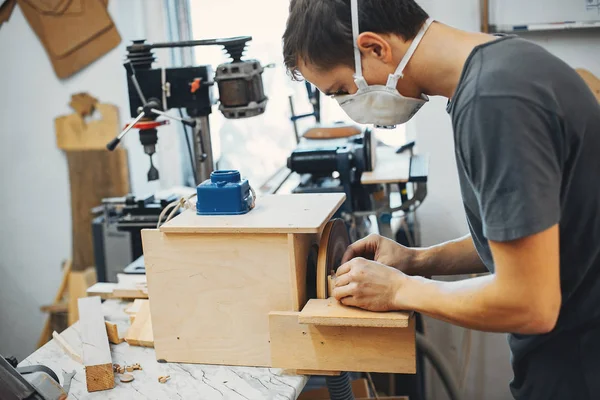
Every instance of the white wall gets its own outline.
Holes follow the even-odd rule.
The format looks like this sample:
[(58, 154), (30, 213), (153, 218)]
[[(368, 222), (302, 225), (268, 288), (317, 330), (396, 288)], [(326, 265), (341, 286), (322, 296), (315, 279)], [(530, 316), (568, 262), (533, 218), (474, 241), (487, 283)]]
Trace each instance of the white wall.
[[(53, 118), (72, 112), (68, 105), (71, 94), (86, 91), (101, 101), (118, 105), (121, 110), (121, 126), (130, 120), (124, 68), (122, 64), (126, 47), (132, 39), (143, 38), (146, 26), (151, 26), (152, 40), (164, 39), (161, 26), (162, 0), (152, 0), (152, 7), (148, 7), (149, 1), (135, 0), (109, 1), (109, 11), (122, 37), (121, 45), (72, 77), (63, 81), (57, 79), (41, 44), (17, 6), (9, 22), (0, 27), (0, 206), (0, 355), (16, 355), (20, 360), (34, 351), (44, 322), (44, 315), (38, 311), (40, 306), (51, 303), (59, 285), (61, 262), (71, 256), (71, 220), (68, 172), (65, 154), (56, 147)], [(159, 184), (147, 184), (148, 159), (143, 153), (137, 134), (134, 130), (125, 140), (129, 152), (132, 189), (137, 193), (146, 193), (156, 189)], [(159, 153), (163, 161), (161, 186), (179, 184), (180, 162), (163, 162), (170, 155), (164, 148), (178, 148), (167, 136), (160, 136)]]
[[(408, 135), (416, 135), (419, 151), (431, 154), (430, 173), (428, 185), (429, 196), (419, 211), (422, 238), (425, 245), (430, 245), (456, 238), (468, 232), (461, 201), (453, 148), (454, 144), (450, 118), (445, 109), (447, 99), (437, 98), (419, 112), (412, 122), (408, 124)], [(465, 383), (464, 399), (502, 400), (511, 398), (508, 385), (512, 375), (509, 360), (509, 350), (505, 335), (472, 332), (471, 358)], [(584, 67), (600, 77), (600, 30), (521, 34), (523, 38), (536, 42), (574, 67)], [(432, 16), (442, 22), (463, 30), (478, 31), (480, 25), (479, 0), (459, 0), (450, 2), (441, 0), (417, 0)], [(462, 352), (465, 330), (442, 322), (426, 319), (427, 335), (455, 366), (457, 376), (463, 367)], [(436, 375), (429, 369), (428, 399), (444, 400), (448, 398)]]

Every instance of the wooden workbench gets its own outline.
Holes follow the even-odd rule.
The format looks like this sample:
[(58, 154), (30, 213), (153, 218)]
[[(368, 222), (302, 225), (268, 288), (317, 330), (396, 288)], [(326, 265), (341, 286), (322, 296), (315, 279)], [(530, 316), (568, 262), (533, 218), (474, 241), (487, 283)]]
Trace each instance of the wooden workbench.
[[(68, 399), (126, 399), (130, 400), (153, 399), (161, 400), (166, 399), (268, 399), (295, 400), (306, 384), (308, 377), (289, 374), (281, 370), (269, 368), (235, 367), (170, 363), (162, 364), (156, 361), (154, 349), (130, 346), (126, 343), (111, 345), (112, 361), (121, 365), (139, 363), (144, 370), (131, 372), (135, 379), (132, 383), (121, 383), (116, 375), (115, 389), (92, 393), (87, 393), (83, 365), (73, 361), (53, 339), (23, 361), (19, 366), (44, 365), (52, 369), (59, 377), (62, 385), (63, 381), (63, 371), (70, 372), (75, 370), (76, 374), (72, 381)], [(123, 311), (128, 303), (116, 300), (108, 300), (103, 303), (103, 310), (107, 320), (117, 324), (122, 337), (129, 325), (129, 316)], [(79, 335), (79, 323), (76, 323), (61, 334), (76, 351), (81, 352), (81, 341)], [(172, 378), (163, 385), (157, 381), (158, 377), (167, 375)]]

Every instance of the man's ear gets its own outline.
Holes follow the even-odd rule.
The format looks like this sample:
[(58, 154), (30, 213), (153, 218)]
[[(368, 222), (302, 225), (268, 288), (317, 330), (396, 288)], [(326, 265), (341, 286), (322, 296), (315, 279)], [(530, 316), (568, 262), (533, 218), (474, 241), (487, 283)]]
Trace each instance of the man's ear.
[(385, 63), (390, 63), (392, 60), (392, 49), (390, 43), (381, 35), (371, 32), (364, 32), (359, 35), (357, 42), (357, 44), (364, 58), (365, 57), (373, 57)]

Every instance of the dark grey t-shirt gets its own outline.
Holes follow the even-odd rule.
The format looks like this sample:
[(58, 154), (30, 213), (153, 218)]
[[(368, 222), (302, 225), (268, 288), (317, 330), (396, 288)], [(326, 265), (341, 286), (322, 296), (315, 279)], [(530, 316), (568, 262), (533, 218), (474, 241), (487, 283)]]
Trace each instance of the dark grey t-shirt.
[(557, 326), (551, 333), (543, 335), (509, 335), (514, 375), (511, 390), (516, 399), (600, 399), (600, 106), (588, 87), (572, 68), (536, 44), (514, 36), (505, 36), (475, 48), (466, 64), (456, 94), (448, 106), (454, 128), (456, 156), (463, 200), (471, 233), (479, 255), (489, 270), (494, 273), (494, 263), (488, 241), (510, 241), (538, 233), (558, 223), (560, 231), (560, 267), (562, 306)]

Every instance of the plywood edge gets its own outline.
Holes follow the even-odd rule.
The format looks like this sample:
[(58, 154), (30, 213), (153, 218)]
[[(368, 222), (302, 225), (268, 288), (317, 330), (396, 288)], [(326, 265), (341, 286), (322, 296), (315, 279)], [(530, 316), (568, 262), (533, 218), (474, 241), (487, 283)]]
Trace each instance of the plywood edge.
[(327, 326), (365, 327), (376, 328), (407, 328), (409, 325), (410, 314), (405, 312), (372, 312), (352, 307), (344, 306), (334, 298), (324, 299), (311, 299), (299, 314), (298, 319), (299, 323), (305, 324)]

